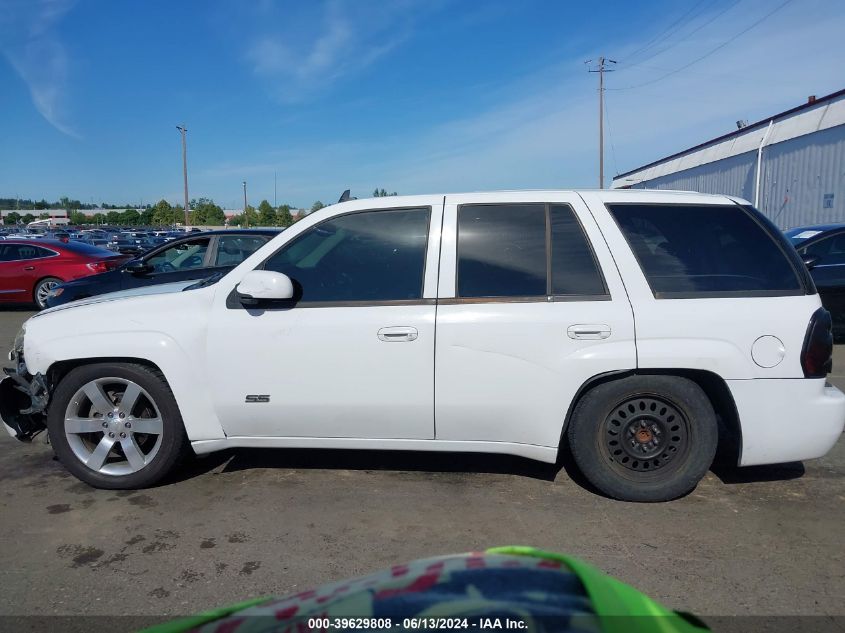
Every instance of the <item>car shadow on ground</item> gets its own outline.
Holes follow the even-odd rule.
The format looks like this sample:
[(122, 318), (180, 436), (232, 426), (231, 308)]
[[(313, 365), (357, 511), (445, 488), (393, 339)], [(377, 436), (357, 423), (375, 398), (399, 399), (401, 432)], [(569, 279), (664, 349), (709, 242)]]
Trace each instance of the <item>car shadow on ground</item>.
[(181, 469), (175, 478), (182, 480), (217, 469), (225, 473), (261, 468), (329, 470), (391, 471), (442, 473), (481, 473), (518, 475), (552, 482), (561, 468), (560, 464), (547, 464), (515, 456), (468, 453), (444, 453), (413, 451), (316, 449), (278, 449), (241, 448), (222, 451), (205, 456), (192, 458)]
[(550, 482), (554, 481), (562, 471), (577, 485), (595, 494), (602, 494), (585, 479), (578, 469), (568, 449), (561, 450), (557, 462), (550, 464), (510, 455), (475, 453), (448, 453), (416, 451), (351, 450), (327, 449), (242, 449), (230, 449), (188, 459), (165, 483), (175, 483), (215, 471), (227, 473), (261, 468), (288, 469), (384, 471), (430, 473), (478, 473), (510, 475)]
[(725, 484), (739, 484), (793, 480), (801, 478), (805, 475), (806, 470), (802, 462), (794, 462), (779, 464), (755, 466), (739, 467), (734, 464), (718, 462), (711, 467), (711, 472)]
[[(562, 470), (571, 481), (588, 492), (606, 497), (581, 474), (568, 448), (563, 447), (556, 464), (548, 464), (516, 456), (478, 453), (447, 453), (412, 451), (253, 448), (229, 449), (189, 459), (168, 478), (165, 485), (189, 480), (216, 470), (225, 473), (261, 469), (343, 470), (433, 473), (478, 473), (510, 475), (550, 482), (556, 481)], [(721, 459), (715, 462), (710, 470), (724, 485), (793, 480), (800, 478), (806, 473), (802, 462), (738, 468), (735, 463)]]

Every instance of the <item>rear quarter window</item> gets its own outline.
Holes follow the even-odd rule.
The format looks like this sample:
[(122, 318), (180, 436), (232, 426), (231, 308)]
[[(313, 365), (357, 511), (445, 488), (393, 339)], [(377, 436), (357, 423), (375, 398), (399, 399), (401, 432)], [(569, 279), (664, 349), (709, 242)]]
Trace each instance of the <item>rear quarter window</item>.
[(732, 297), (739, 296), (783, 296), (805, 294), (811, 290), (795, 264), (797, 254), (782, 235), (766, 223), (756, 211), (736, 205), (623, 204), (606, 205), (633, 251), (656, 298)]

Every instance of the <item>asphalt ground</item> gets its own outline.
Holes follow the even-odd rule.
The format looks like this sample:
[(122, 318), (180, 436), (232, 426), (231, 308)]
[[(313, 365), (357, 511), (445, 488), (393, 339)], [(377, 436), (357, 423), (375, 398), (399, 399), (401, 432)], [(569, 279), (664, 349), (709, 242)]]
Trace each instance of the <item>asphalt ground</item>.
[[(1, 434), (0, 455), (0, 616), (63, 615), (116, 615), (178, 616), (262, 595), (284, 595), (323, 583), (367, 573), (412, 559), (506, 544), (528, 544), (578, 556), (668, 605), (704, 616), (762, 615), (845, 615), (845, 442), (840, 441), (827, 457), (809, 462), (743, 469), (723, 467), (708, 475), (692, 494), (670, 503), (645, 505), (612, 501), (590, 491), (567, 462), (554, 466), (501, 456), (339, 451), (239, 450), (192, 460), (172, 480), (151, 490), (114, 492), (93, 489), (71, 477), (55, 459), (43, 436), (27, 445)], [(7, 351), (19, 326), (32, 312), (0, 310), (0, 350)], [(836, 347), (833, 382), (845, 390), (845, 346)], [(127, 629), (115, 622), (106, 629)]]

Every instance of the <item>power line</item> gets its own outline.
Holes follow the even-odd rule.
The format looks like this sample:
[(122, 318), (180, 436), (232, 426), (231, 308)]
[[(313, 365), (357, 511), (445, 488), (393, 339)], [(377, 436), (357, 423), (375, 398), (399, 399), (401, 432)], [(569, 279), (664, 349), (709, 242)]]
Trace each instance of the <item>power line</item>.
[(606, 90), (611, 90), (618, 91), (634, 89), (651, 85), (680, 72), (699, 62), (720, 50), (751, 30), (779, 11), (794, 0), (785, 0), (785, 1), (756, 21), (730, 38), (701, 56), (679, 68), (669, 72), (657, 78), (637, 85), (618, 88), (609, 88)]
[[(670, 31), (673, 32), (674, 27), (679, 24), (697, 9), (706, 0), (700, 0), (695, 4), (686, 12), (679, 17), (666, 28), (651, 39), (644, 45), (637, 49), (626, 58), (629, 59), (630, 59), (645, 51), (660, 40), (665, 35), (671, 35)], [(621, 60), (625, 63), (626, 59)]]
[(621, 70), (642, 65), (646, 62), (664, 53), (674, 47), (688, 40), (693, 35), (701, 30), (719, 18), (740, 3), (743, 0), (734, 0), (733, 2), (691, 31), (686, 34), (680, 39), (636, 62), (624, 66)]

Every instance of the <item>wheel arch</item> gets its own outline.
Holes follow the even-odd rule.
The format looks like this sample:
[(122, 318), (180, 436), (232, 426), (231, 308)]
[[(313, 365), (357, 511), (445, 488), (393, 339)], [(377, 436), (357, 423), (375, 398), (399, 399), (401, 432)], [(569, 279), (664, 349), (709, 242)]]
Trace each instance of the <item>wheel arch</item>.
[(734, 399), (727, 384), (723, 378), (714, 372), (699, 369), (677, 368), (665, 368), (653, 369), (646, 369), (624, 370), (607, 372), (593, 376), (583, 383), (577, 391), (568, 408), (561, 432), (559, 450), (565, 446), (567, 429), (574, 411), (582, 397), (591, 390), (599, 385), (633, 376), (646, 376), (651, 375), (674, 376), (689, 379), (700, 387), (711, 403), (717, 416), (719, 427), (719, 442), (716, 459), (738, 465), (742, 451), (742, 436), (740, 419)]
[(192, 377), (185, 368), (186, 364), (165, 356), (157, 359), (141, 356), (136, 353), (123, 356), (114, 356), (110, 355), (77, 357), (67, 356), (54, 360), (41, 372), (47, 380), (51, 394), (62, 379), (74, 368), (106, 363), (135, 364), (146, 368), (161, 378), (174, 397), (179, 408), (184, 426), (190, 440), (225, 438), (225, 434), (219, 421), (214, 407), (204, 388), (199, 385), (196, 377)]
[(48, 383), (53, 390), (60, 380), (72, 370), (80, 367), (94, 364), (109, 363), (134, 364), (143, 366), (158, 373), (165, 382), (168, 388), (172, 390), (165, 374), (157, 364), (145, 358), (103, 356), (105, 357), (91, 357), (74, 359), (60, 360), (53, 363), (48, 369), (46, 375)]

